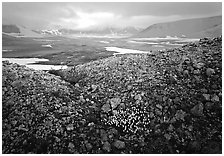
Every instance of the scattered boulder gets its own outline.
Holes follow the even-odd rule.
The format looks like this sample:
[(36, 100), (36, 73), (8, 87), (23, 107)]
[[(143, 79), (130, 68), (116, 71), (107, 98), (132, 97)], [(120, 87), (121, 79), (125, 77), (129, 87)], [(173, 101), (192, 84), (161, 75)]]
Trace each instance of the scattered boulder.
[(185, 112), (182, 110), (178, 110), (175, 115), (175, 116), (177, 120), (182, 120), (183, 122), (186, 115), (186, 112)]
[(171, 138), (171, 135), (170, 135), (166, 133), (165, 135), (164, 133), (164, 137), (168, 140), (172, 139)]
[(199, 63), (198, 62), (196, 66), (199, 70), (200, 69), (204, 66), (204, 63), (200, 62)]
[(103, 150), (109, 153), (110, 151), (111, 153), (111, 146), (109, 142), (107, 141), (103, 143), (103, 147), (102, 148)]
[(216, 72), (215, 71), (215, 70), (211, 68), (207, 68), (206, 71), (206, 75), (209, 77)]
[(201, 143), (197, 141), (191, 141), (188, 146), (188, 149), (190, 153), (194, 153), (199, 151), (201, 148)]
[(219, 102), (219, 98), (215, 93), (215, 96), (214, 94), (212, 98), (211, 101), (215, 102)]
[(73, 124), (70, 124), (66, 127), (67, 131), (72, 131), (74, 129)]
[(125, 142), (118, 140), (116, 140), (113, 144), (113, 146), (117, 148), (118, 149), (124, 149), (125, 147)]
[(168, 128), (168, 131), (173, 131), (174, 129), (173, 125), (171, 123)]
[(104, 104), (101, 108), (103, 112), (108, 113), (110, 110), (111, 112), (111, 108), (110, 104), (106, 103), (107, 104)]
[(210, 99), (210, 95), (208, 94), (202, 94), (206, 101), (209, 101)]
[(91, 151), (93, 147), (91, 143), (87, 142), (86, 142), (85, 146), (86, 146), (87, 151)]
[(91, 85), (92, 91), (93, 92), (95, 92), (98, 87), (99, 86), (93, 84)]
[(198, 104), (191, 109), (191, 113), (196, 116), (203, 116), (203, 109), (204, 107), (202, 103), (200, 103)]
[(75, 150), (75, 145), (71, 142), (69, 142), (68, 147), (69, 152), (73, 153), (77, 150)]
[(103, 142), (108, 140), (108, 137), (106, 131), (103, 129), (101, 129), (100, 132), (101, 141), (103, 141)]
[(127, 88), (128, 91), (132, 90), (133, 86), (134, 85), (128, 85)]
[(212, 102), (206, 102), (205, 104), (205, 108), (206, 110), (210, 110), (213, 106), (215, 104)]
[(110, 102), (112, 109), (118, 108), (116, 107), (121, 103), (121, 99), (119, 98), (113, 98), (109, 100), (111, 101)]

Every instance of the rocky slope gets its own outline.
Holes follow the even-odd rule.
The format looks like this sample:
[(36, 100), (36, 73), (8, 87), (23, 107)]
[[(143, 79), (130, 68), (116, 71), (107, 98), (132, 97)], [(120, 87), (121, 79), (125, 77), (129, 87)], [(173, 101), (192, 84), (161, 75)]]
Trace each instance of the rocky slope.
[(174, 36), (183, 37), (183, 35), (189, 38), (195, 38), (212, 37), (216, 37), (221, 35), (222, 33), (222, 16), (215, 16), (213, 17), (203, 18), (189, 19), (176, 21), (172, 22), (162, 23), (155, 24), (150, 26), (141, 32), (136, 35), (135, 37), (141, 37), (145, 38), (150, 37), (159, 37)]
[(221, 56), (222, 50), (222, 38), (202, 39), (197, 43), (191, 43), (178, 49), (159, 51), (155, 54), (121, 55), (88, 63), (63, 71), (51, 71), (54, 75), (44, 72), (36, 71), (14, 64), (3, 62), (2, 91), (2, 124), (3, 128), (2, 141), (3, 153), (127, 153), (221, 153), (222, 107), (222, 74), (222, 60)]

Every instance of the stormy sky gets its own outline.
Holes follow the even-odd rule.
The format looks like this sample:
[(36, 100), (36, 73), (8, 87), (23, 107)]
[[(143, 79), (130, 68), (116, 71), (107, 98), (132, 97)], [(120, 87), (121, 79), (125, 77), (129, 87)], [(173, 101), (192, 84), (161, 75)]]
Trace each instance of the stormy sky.
[(2, 2), (2, 20), (3, 24), (16, 24), (35, 29), (56, 29), (60, 28), (79, 29), (88, 29), (104, 27), (110, 26), (121, 27), (132, 26), (145, 28), (153, 24), (158, 23), (190, 18), (207, 17), (214, 16), (222, 14), (221, 2), (180, 2), (182, 3), (174, 2), (139, 2), (118, 2), (114, 3), (108, 2), (98, 2), (72, 3), (54, 2), (56, 3), (48, 2), (34, 2)]

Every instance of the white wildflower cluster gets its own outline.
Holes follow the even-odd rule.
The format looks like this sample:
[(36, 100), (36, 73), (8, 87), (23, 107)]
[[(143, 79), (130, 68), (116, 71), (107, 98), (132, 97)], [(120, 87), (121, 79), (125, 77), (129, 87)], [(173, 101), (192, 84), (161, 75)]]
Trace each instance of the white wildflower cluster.
[(115, 126), (121, 128), (122, 128), (123, 132), (129, 132), (136, 133), (138, 132), (150, 130), (150, 114), (146, 109), (146, 107), (134, 106), (134, 107), (123, 109), (119, 109), (118, 111), (114, 111), (112, 116), (108, 116), (110, 117), (106, 120), (105, 121), (106, 124)]

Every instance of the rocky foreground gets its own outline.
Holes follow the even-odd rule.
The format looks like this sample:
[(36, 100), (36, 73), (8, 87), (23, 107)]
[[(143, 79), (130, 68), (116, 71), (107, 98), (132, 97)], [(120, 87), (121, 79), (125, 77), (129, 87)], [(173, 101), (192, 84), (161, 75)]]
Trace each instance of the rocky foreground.
[(23, 66), (3, 62), (2, 91), (2, 153), (127, 153), (221, 153), (222, 149), (222, 46), (222, 37), (211, 39), (202, 39), (197, 43), (191, 43), (178, 49), (160, 51), (151, 55), (144, 54), (138, 55), (123, 55), (100, 60), (77, 66), (68, 70), (45, 72), (32, 70)]

